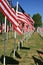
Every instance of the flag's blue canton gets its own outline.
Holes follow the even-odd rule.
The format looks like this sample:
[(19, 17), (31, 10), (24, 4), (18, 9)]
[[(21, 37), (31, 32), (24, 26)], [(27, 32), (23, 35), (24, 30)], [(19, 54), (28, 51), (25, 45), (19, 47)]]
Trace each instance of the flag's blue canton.
[(11, 7), (13, 7), (12, 0), (8, 0), (9, 3)]
[(21, 6), (19, 4), (18, 7), (18, 11), (24, 13), (25, 13), (25, 12)]

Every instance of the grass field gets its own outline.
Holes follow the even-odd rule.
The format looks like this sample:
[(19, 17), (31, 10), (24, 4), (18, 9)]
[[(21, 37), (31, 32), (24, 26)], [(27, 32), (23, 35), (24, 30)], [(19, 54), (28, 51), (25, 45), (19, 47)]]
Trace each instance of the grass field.
[[(40, 55), (37, 53), (37, 50), (42, 51), (43, 52), (43, 38), (41, 38), (37, 32), (34, 32), (34, 33), (30, 39), (29, 38), (28, 41), (23, 43), (23, 48), (21, 50), (18, 50), (16, 49), (17, 53), (20, 55), (21, 58), (14, 57), (14, 54), (12, 53), (12, 55), (10, 56), (10, 55), (13, 49), (14, 49), (14, 43), (15, 43), (15, 41), (14, 38), (11, 38), (12, 39), (6, 40), (6, 56), (10, 57), (18, 61), (19, 61), (19, 65), (24, 65), (25, 64), (25, 65), (36, 65), (34, 61), (33, 56), (35, 57), (35, 61), (37, 59), (39, 62), (37, 62), (38, 64), (37, 65), (41, 65), (41, 64), (39, 64), (39, 62), (41, 63), (41, 62), (43, 62), (43, 58), (40, 57)], [(1, 63), (1, 56), (4, 54), (4, 43), (2, 39), (3, 39), (3, 35), (0, 35), (0, 65), (4, 65)], [(19, 37), (17, 37), (17, 39), (16, 39), (16, 44), (15, 47), (17, 48), (18, 40), (19, 40)], [(8, 65), (15, 65), (15, 64), (8, 64)], [(40, 60), (40, 61), (39, 61)]]

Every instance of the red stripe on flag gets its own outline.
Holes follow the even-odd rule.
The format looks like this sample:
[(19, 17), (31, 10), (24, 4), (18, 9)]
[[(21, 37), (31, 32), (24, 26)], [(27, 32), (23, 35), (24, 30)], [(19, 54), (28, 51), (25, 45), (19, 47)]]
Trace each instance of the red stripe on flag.
[(15, 30), (21, 35), (22, 34), (21, 30), (17, 27), (12, 26), (14, 27), (14, 31)]
[(2, 0), (0, 0), (1, 3)]

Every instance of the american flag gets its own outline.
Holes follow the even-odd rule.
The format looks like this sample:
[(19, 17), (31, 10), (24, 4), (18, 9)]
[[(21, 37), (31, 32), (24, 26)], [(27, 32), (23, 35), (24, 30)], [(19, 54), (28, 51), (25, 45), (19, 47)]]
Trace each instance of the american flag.
[(17, 19), (21, 22), (28, 24), (28, 21), (25, 15), (21, 12), (17, 11)]
[(30, 29), (31, 30), (35, 30), (34, 25), (34, 20), (25, 12), (19, 4), (18, 5), (18, 11), (16, 12), (17, 14), (17, 19), (22, 23), (20, 24), (24, 23), (23, 27), (24, 31), (26, 31)]
[(9, 5), (7, 0), (0, 0), (0, 9), (2, 12), (13, 25), (14, 29), (20, 34), (22, 34), (22, 33), (19, 26), (16, 14), (15, 13), (11, 7)]
[[(34, 30), (34, 26), (31, 24), (31, 20), (34, 25), (33, 21), (34, 22), (30, 16), (27, 17), (25, 14), (24, 12), (24, 14), (21, 12), (17, 11), (17, 18), (21, 23), (22, 24), (23, 23), (27, 25), (24, 25), (24, 29), (23, 27), (25, 33), (28, 29), (29, 27), (31, 30)], [(28, 25), (28, 28), (27, 27)]]
[(31, 16), (26, 13), (24, 13), (24, 14), (29, 22), (30, 29), (35, 30), (34, 25), (34, 20), (30, 17)]
[[(30, 26), (32, 27), (31, 21), (33, 23), (34, 25), (34, 23), (33, 19), (29, 16), (27, 17), (25, 13), (24, 14), (21, 12), (17, 11), (17, 19), (21, 22), (25, 23)], [(27, 13), (27, 15), (28, 15), (28, 14)]]
[(34, 20), (30, 17), (31, 16), (26, 13), (24, 13), (24, 14), (30, 22), (34, 24)]

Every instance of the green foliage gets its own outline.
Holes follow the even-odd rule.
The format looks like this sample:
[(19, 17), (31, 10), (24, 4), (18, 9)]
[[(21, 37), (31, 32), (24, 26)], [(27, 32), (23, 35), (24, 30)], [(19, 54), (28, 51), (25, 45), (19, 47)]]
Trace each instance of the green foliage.
[(3, 22), (4, 22), (4, 16), (0, 10), (0, 21)]
[[(5, 18), (1, 11), (0, 12), (0, 22), (1, 26), (3, 22), (4, 23)], [(11, 26), (10, 25), (10, 23), (7, 19), (7, 25)]]
[(43, 21), (42, 23), (42, 28), (43, 26)]
[(34, 26), (37, 28), (37, 27), (42, 26), (42, 18), (40, 14), (38, 13), (36, 14), (34, 14), (33, 17), (32, 17), (35, 22)]

